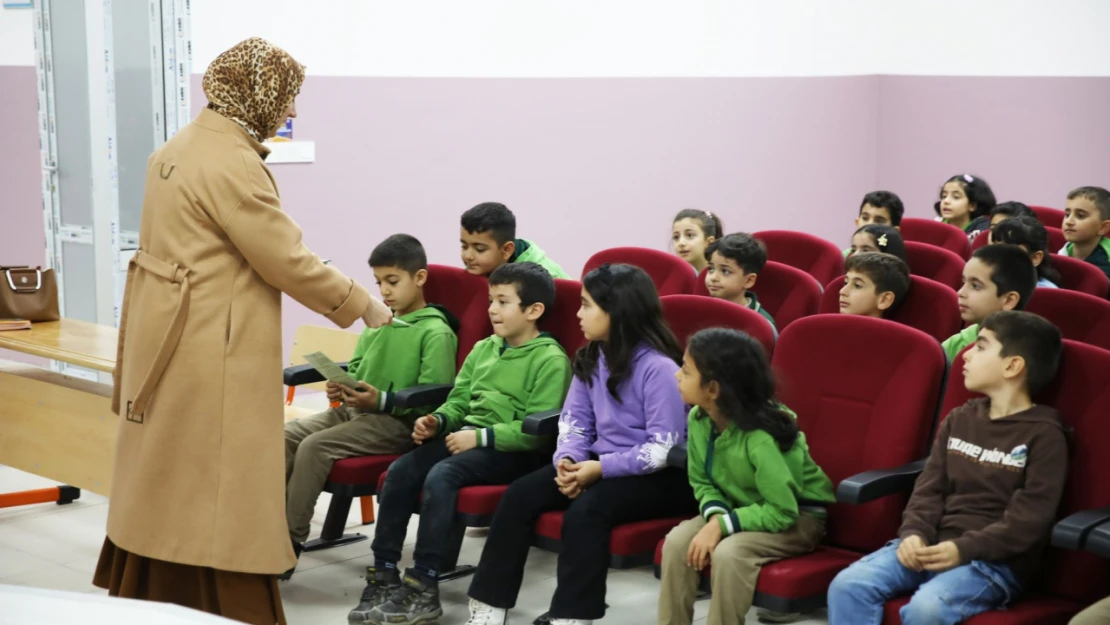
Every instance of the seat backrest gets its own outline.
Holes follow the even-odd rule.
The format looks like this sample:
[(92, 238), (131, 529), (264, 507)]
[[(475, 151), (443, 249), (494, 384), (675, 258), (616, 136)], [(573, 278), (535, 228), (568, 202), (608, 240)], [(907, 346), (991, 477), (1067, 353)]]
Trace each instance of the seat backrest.
[(961, 288), (964, 265), (966, 261), (957, 254), (946, 249), (915, 241), (906, 241), (905, 245), (908, 263), (912, 274), (924, 277), (957, 290)]
[(760, 273), (754, 290), (760, 303), (772, 316), (780, 333), (786, 327), (798, 319), (816, 314), (820, 304), (822, 288), (811, 275), (793, 267), (769, 260)]
[(940, 222), (925, 219), (913, 218), (903, 218), (900, 225), (900, 231), (904, 240), (925, 243), (946, 249), (955, 253), (965, 260), (970, 259), (970, 245), (966, 233), (956, 227)]
[(1057, 286), (1067, 289), (1089, 294), (1101, 298), (1106, 298), (1110, 287), (1110, 282), (1105, 274), (1096, 266), (1081, 260), (1057, 254), (1050, 254), (1052, 265), (1061, 275), (1061, 283)]
[(474, 345), (492, 334), (492, 326), (489, 319), (489, 291), (488, 282), (485, 277), (472, 275), (463, 269), (449, 266), (429, 264), (427, 281), (424, 287), (425, 301), (445, 307), (459, 322), (457, 360), (457, 367), (461, 368), (462, 364)]
[(754, 232), (753, 237), (763, 242), (767, 249), (768, 259), (802, 270), (815, 278), (820, 286), (826, 284), (833, 278), (843, 273), (844, 260), (842, 251), (831, 242), (807, 233), (781, 230)]
[[(361, 333), (329, 327), (310, 325), (302, 325), (297, 328), (294, 335), (290, 355), (289, 367), (307, 363), (304, 355), (318, 352), (322, 352), (335, 362), (345, 362), (350, 359), (358, 343)], [(299, 390), (310, 389), (320, 391), (325, 391), (326, 382), (298, 386)], [(356, 327), (361, 326), (361, 322), (357, 322)]]
[(989, 242), (990, 234), (990, 230), (988, 229), (980, 232), (971, 243), (970, 249), (972, 253), (981, 248), (986, 246)]
[[(893, 321), (919, 330), (942, 342), (960, 330), (962, 323), (958, 313), (958, 299), (956, 293), (949, 287), (916, 275), (911, 275), (911, 286), (903, 300), (894, 313), (887, 318)], [(828, 284), (825, 289), (819, 310), (820, 314), (839, 314), (839, 292), (844, 283), (844, 277), (839, 277)]]
[(1062, 229), (1055, 227), (1045, 227), (1048, 237), (1049, 253), (1056, 253), (1064, 248), (1067, 242)]
[(1110, 304), (1107, 300), (1083, 293), (1064, 289), (1037, 288), (1030, 300), (1026, 310), (1044, 317), (1059, 328), (1064, 338), (1110, 350)]
[[(1110, 351), (1065, 339), (1059, 367), (1053, 382), (1033, 399), (1036, 403), (1053, 406), (1059, 411), (1063, 424), (1072, 430), (1069, 439), (1069, 476), (1057, 514), (1061, 518), (1078, 511), (1110, 505), (1110, 490), (1105, 486), (1110, 480), (1110, 464), (1105, 462), (1106, 441), (1110, 439), (1110, 419), (1106, 419), (1106, 406), (1110, 404), (1110, 386), (1105, 383), (1105, 372), (1110, 369)], [(1033, 586), (1053, 594), (1088, 603), (1105, 596), (1110, 578), (1105, 560), (1089, 553), (1049, 548)], [(965, 391), (963, 379), (963, 367), (953, 365), (941, 417), (952, 409), (979, 395)]]
[[(926, 451), (946, 368), (945, 357), (936, 340), (921, 332), (890, 321), (845, 315), (817, 315), (797, 321), (781, 333), (771, 362), (780, 382), (780, 401), (796, 412), (814, 459), (835, 484), (852, 475), (868, 470), (897, 467), (922, 457)], [(860, 551), (872, 551), (895, 536), (908, 495), (888, 497), (862, 505), (836, 504), (830, 505), (826, 539), (833, 545)], [(852, 358), (866, 344), (866, 357)]]
[(555, 279), (556, 293), (555, 302), (551, 309), (547, 310), (538, 327), (543, 331), (551, 333), (559, 342), (569, 357), (573, 358), (576, 351), (586, 343), (577, 315), (581, 302), (582, 283), (576, 280)]
[(689, 294), (692, 290), (696, 275), (692, 266), (674, 254), (648, 248), (630, 247), (620, 247), (600, 251), (588, 259), (582, 271), (583, 277), (590, 271), (607, 263), (615, 264), (619, 263), (633, 265), (643, 269), (653, 281), (660, 296), (676, 294)]
[(768, 357), (772, 356), (775, 340), (775, 334), (769, 323), (760, 315), (752, 310), (727, 301), (694, 295), (670, 295), (661, 298), (664, 317), (684, 349), (690, 336), (703, 329), (715, 327), (731, 328), (747, 333), (762, 345)]
[(1040, 222), (1046, 227), (1050, 228), (1061, 229), (1065, 215), (1064, 211), (1059, 209), (1040, 206), (1029, 206)]

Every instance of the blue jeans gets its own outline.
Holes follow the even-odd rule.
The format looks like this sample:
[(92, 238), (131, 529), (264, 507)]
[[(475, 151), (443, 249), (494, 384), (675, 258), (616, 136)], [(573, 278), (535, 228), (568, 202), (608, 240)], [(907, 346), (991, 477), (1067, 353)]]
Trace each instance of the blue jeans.
[(890, 599), (912, 593), (911, 602), (900, 609), (902, 625), (956, 625), (976, 615), (1008, 605), (1020, 593), (1020, 586), (1008, 565), (976, 561), (942, 572), (915, 572), (901, 565), (896, 554), (900, 540), (894, 540), (882, 548), (858, 561), (837, 575), (828, 591), (828, 619), (830, 625), (881, 625), (884, 605)]

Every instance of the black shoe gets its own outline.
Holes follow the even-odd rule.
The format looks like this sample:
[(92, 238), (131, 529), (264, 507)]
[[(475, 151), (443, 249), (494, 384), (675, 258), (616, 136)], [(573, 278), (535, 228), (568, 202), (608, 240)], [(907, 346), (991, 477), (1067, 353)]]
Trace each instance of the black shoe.
[[(293, 575), (296, 569), (296, 565), (279, 576), (279, 581), (289, 581)], [(295, 556), (298, 560), (304, 548), (302, 543), (295, 541), (292, 544)]]
[(359, 605), (349, 613), (348, 618), (349, 623), (354, 624), (370, 623), (370, 613), (373, 609), (386, 602), (395, 591), (401, 587), (401, 579), (397, 568), (377, 569), (373, 567), (367, 567), (367, 584), (363, 591)]
[(440, 603), (437, 580), (424, 578), (411, 569), (406, 572), (399, 589), (395, 590), (388, 600), (371, 611), (369, 617), (369, 622), (378, 625), (412, 625), (437, 619), (444, 614)]

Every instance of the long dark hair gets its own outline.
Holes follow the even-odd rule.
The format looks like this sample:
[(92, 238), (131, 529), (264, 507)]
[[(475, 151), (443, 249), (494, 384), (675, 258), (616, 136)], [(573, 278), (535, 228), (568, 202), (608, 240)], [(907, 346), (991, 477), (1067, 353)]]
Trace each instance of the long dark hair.
[(761, 345), (747, 334), (733, 329), (711, 328), (696, 333), (689, 340), (687, 350), (699, 372), (703, 386), (716, 381), (721, 389), (717, 399), (717, 408), (742, 431), (765, 430), (775, 441), (782, 452), (790, 450), (798, 437), (799, 429), (796, 420), (781, 408), (776, 399), (774, 377), (766, 355)]
[(670, 357), (679, 365), (682, 360), (682, 350), (676, 337), (663, 318), (662, 307), (653, 282), (643, 270), (635, 266), (619, 264), (606, 264), (587, 273), (583, 279), (583, 286), (593, 300), (610, 318), (609, 341), (591, 341), (576, 353), (573, 365), (574, 375), (591, 386), (600, 356), (603, 352), (610, 372), (606, 383), (609, 393), (621, 403), (618, 386), (628, 376), (633, 353), (638, 346), (643, 344)]
[(1043, 253), (1042, 261), (1036, 268), (1038, 277), (1046, 279), (1056, 284), (1060, 283), (1062, 279), (1060, 273), (1052, 266), (1050, 254), (1048, 247), (1048, 236), (1046, 228), (1034, 217), (1019, 216), (1007, 219), (997, 224), (992, 231), (992, 242), (1011, 244), (1026, 247), (1031, 255), (1038, 251)]

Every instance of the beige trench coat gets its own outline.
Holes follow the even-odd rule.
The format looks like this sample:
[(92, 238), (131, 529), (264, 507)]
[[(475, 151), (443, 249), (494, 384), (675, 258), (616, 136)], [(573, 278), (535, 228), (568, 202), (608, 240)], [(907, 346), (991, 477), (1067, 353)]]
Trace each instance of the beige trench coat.
[(108, 537), (119, 547), (137, 555), (172, 562), (246, 573), (277, 574), (295, 565), (286, 521), (283, 444), (281, 297), (282, 291), (342, 327), (352, 326), (370, 303), (367, 290), (323, 263), (302, 244), (300, 228), (283, 213), (274, 180), (262, 159), (269, 151), (233, 122), (207, 109), (151, 156), (148, 166), (138, 254), (129, 266), (122, 316), (113, 408), (121, 417), (108, 514)]

